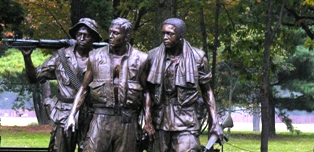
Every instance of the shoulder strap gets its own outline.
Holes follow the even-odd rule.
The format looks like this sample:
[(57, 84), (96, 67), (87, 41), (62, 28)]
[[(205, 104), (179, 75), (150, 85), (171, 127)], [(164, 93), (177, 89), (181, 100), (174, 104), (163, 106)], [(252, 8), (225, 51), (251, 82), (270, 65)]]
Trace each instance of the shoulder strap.
[(59, 49), (58, 52), (59, 55), (64, 69), (65, 69), (65, 71), (69, 78), (72, 84), (75, 88), (76, 90), (80, 90), (78, 89), (80, 88), (82, 83), (77, 77), (69, 66), (67, 62), (65, 57), (64, 48), (63, 49)]

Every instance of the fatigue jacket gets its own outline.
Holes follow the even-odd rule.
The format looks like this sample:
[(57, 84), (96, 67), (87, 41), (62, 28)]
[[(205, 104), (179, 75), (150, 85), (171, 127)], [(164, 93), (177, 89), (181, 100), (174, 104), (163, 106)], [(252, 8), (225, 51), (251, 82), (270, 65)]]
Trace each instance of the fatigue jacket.
[[(189, 45), (189, 43), (185, 41), (183, 49), (183, 53), (178, 56), (176, 62), (172, 63), (172, 67), (166, 64), (168, 58), (163, 44), (149, 52), (148, 61), (148, 67), (150, 67), (150, 73), (148, 77), (148, 82), (153, 86), (148, 88), (150, 92), (153, 102), (152, 115), (155, 128), (167, 131), (200, 131), (200, 123), (199, 121), (196, 107), (201, 93), (198, 85), (200, 85), (208, 83), (211, 77), (207, 64), (207, 60), (204, 51), (198, 49)], [(167, 87), (173, 90), (171, 94), (166, 94)], [(169, 84), (165, 86), (165, 82), (173, 84), (173, 87), (169, 87)], [(166, 76), (170, 74), (174, 76)]]
[(92, 70), (93, 80), (89, 85), (90, 89), (90, 94), (93, 100), (93, 105), (96, 107), (114, 107), (135, 108), (139, 108), (142, 104), (141, 102), (143, 94), (143, 89), (139, 81), (142, 67), (147, 57), (147, 54), (138, 50), (134, 48), (128, 43), (129, 48), (127, 53), (122, 56), (121, 63), (121, 69), (119, 74), (118, 97), (118, 105), (115, 104), (114, 93), (113, 70), (114, 66), (113, 61), (113, 55), (109, 51), (109, 46), (107, 46), (91, 51), (89, 55), (89, 59), (92, 66)]
[[(55, 123), (59, 123), (64, 124), (67, 118), (72, 107), (73, 100), (77, 92), (75, 88), (71, 83), (70, 79), (66, 73), (61, 61), (59, 54), (57, 52), (52, 55), (49, 59), (44, 62), (41, 66), (37, 67), (37, 74), (36, 76), (39, 82), (44, 82), (47, 80), (57, 80), (59, 97), (55, 96), (52, 99), (48, 98), (44, 100), (44, 104), (50, 108), (50, 117)], [(82, 79), (84, 75), (83, 75), (86, 70), (87, 66), (81, 67), (81, 72), (80, 72), (76, 58), (74, 52), (74, 46), (72, 47), (62, 48), (65, 53), (65, 57), (67, 61), (69, 66), (74, 73), (78, 75), (78, 77)], [(66, 101), (63, 99), (67, 99)]]

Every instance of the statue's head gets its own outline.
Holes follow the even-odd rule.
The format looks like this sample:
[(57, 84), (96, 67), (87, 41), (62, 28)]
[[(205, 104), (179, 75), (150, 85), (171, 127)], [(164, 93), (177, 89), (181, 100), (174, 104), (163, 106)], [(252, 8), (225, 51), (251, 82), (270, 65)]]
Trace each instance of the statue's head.
[(69, 33), (71, 37), (71, 38), (75, 39), (76, 37), (76, 33), (80, 28), (80, 27), (84, 26), (88, 28), (91, 32), (91, 36), (94, 38), (95, 42), (99, 42), (103, 39), (102, 38), (98, 31), (97, 30), (98, 26), (95, 20), (88, 18), (81, 18), (78, 23), (77, 23), (72, 27), (70, 28)]
[(184, 37), (186, 30), (186, 26), (184, 21), (178, 18), (168, 18), (170, 19), (166, 19), (163, 23), (163, 25), (168, 24), (174, 26), (175, 28), (176, 33), (181, 36)]
[(112, 27), (113, 26), (119, 26), (122, 31), (120, 32), (123, 32), (126, 36), (129, 39), (131, 35), (132, 31), (132, 24), (128, 19), (122, 18), (118, 17), (120, 18), (117, 18), (113, 20), (112, 21), (110, 26)]

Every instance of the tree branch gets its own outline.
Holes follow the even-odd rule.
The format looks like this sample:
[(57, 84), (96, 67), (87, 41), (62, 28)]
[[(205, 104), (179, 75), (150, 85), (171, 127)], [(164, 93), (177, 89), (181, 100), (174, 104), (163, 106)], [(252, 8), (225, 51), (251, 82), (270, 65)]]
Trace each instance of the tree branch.
[[(310, 30), (308, 26), (304, 21), (304, 19), (313, 19), (314, 17), (303, 17), (298, 15), (295, 10), (291, 9), (287, 7), (284, 8), (290, 13), (290, 14), (294, 16), (296, 22), (299, 22), (299, 26), (300, 24), (301, 27), (312, 40), (314, 39), (314, 35), (312, 31)], [(286, 25), (293, 26), (291, 25), (293, 24), (284, 24)], [(295, 26), (295, 24), (293, 25), (294, 26)], [(302, 21), (300, 22), (298, 21)]]
[(224, 4), (221, 3), (221, 5), (222, 5), (224, 9), (227, 14), (228, 17), (231, 22), (234, 32), (235, 30), (235, 26), (233, 21), (229, 13)]
[(49, 14), (53, 17), (54, 21), (58, 24), (62, 31), (66, 34), (68, 38), (72, 38), (70, 36), (59, 22), (57, 18), (55, 16), (50, 10), (50, 9), (41, 5), (37, 4), (33, 2), (34, 3), (30, 2), (31, 3), (44, 9), (49, 12)]
[(272, 41), (276, 32), (279, 28), (281, 24), (283, 13), (284, 8), (285, 4), (283, 0), (282, 3), (280, 11), (280, 15), (277, 23), (276, 24), (275, 28), (274, 28), (273, 32), (270, 37), (271, 38), (271, 42)]

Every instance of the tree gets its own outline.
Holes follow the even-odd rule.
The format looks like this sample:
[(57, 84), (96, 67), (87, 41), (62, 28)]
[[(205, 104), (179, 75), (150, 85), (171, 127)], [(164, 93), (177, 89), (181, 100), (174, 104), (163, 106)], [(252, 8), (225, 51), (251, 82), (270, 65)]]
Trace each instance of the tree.
[[(50, 39), (68, 38), (67, 30), (82, 17), (91, 17), (95, 19), (100, 26), (100, 32), (105, 39), (107, 38), (107, 32), (111, 19), (118, 17), (123, 17), (129, 19), (133, 24), (133, 34), (130, 42), (136, 47), (144, 51), (150, 50), (161, 43), (160, 36), (160, 25), (165, 18), (172, 17), (177, 17), (183, 19), (187, 25), (187, 30), (186, 37), (191, 44), (206, 51), (209, 58), (212, 63), (213, 73), (218, 72), (214, 79), (219, 85), (215, 85), (215, 93), (217, 102), (223, 110), (228, 97), (229, 85), (219, 76), (224, 75), (228, 81), (232, 79), (225, 74), (226, 70), (221, 64), (226, 63), (236, 72), (239, 80), (233, 94), (233, 103), (240, 107), (252, 110), (253, 105), (259, 105), (260, 101), (258, 100), (261, 96), (261, 89), (263, 69), (263, 63), (265, 39), (266, 19), (267, 9), (265, 1), (256, 0), (258, 1), (243, 0), (239, 1), (221, 0), (214, 0), (206, 1), (202, 0), (194, 1), (160, 1), (148, 0), (144, 1), (138, 0), (126, 1), (116, 0), (110, 1), (100, 0), (71, 0), (31, 1), (17, 0), (23, 7), (26, 13), (25, 20), (21, 29), (25, 37), (37, 39), (41, 38)], [(299, 98), (310, 100), (306, 88), (310, 88), (310, 84), (306, 87), (301, 87), (304, 82), (297, 80), (294, 73), (298, 70), (296, 59), (286, 60), (296, 51), (295, 46), (302, 44), (310, 48), (314, 46), (311, 39), (310, 30), (312, 23), (313, 6), (309, 0), (301, 1), (293, 0), (287, 2), (283, 10), (282, 21), (283, 25), (277, 31), (270, 48), (269, 77), (270, 84), (269, 89), (272, 90), (277, 84), (290, 90), (300, 89), (303, 96)], [(276, 97), (274, 92), (270, 92), (268, 97), (272, 111), (271, 121), (269, 130), (275, 132), (274, 115), (275, 107), (282, 109), (288, 108), (292, 109), (294, 107), (284, 107), (284, 99)], [(282, 1), (275, 1), (271, 12), (275, 20), (270, 25), (275, 26), (276, 22), (279, 18), (279, 12)], [(289, 98), (292, 102), (296, 104), (298, 98)], [(282, 75), (291, 76), (291, 78), (284, 80)], [(300, 109), (307, 104), (298, 104)], [(45, 53), (51, 54), (53, 52), (44, 50)], [(214, 50), (217, 54), (209, 52)], [(309, 38), (305, 41), (307, 34)], [(215, 25), (215, 15), (217, 20)], [(219, 66), (216, 70), (216, 64)], [(5, 30), (10, 31), (7, 27)], [(286, 81), (293, 82), (293, 84)]]
[[(313, 111), (314, 107), (312, 103), (313, 99), (312, 95), (313, 95), (313, 71), (314, 62), (313, 59), (314, 52), (302, 46), (298, 46), (296, 53), (288, 58), (288, 62), (292, 64), (294, 68), (288, 69), (281, 69), (277, 74), (278, 79), (278, 83), (275, 85), (281, 88), (274, 92), (274, 100), (276, 100), (276, 104), (279, 109), (294, 110), (305, 110), (309, 112)], [(281, 90), (287, 90), (292, 93), (288, 95), (282, 95), (279, 91)]]
[[(24, 19), (24, 10), (20, 4), (14, 1), (10, 0), (4, 0), (0, 1), (0, 30), (1, 36), (0, 34), (0, 39), (3, 37), (2, 32), (5, 30), (3, 29), (15, 31), (16, 34), (20, 34), (19, 27), (19, 26), (22, 22)], [(10, 29), (6, 29), (10, 24), (11, 26), (11, 28)]]
[[(49, 124), (48, 118), (44, 110), (45, 110), (42, 104), (42, 97), (41, 99), (42, 93), (42, 89), (39, 89), (41, 84), (32, 85), (28, 83), (25, 71), (24, 71), (24, 65), (23, 60), (17, 60), (18, 58), (23, 59), (22, 55), (19, 50), (13, 49), (5, 51), (5, 55), (0, 58), (0, 78), (1, 82), (0, 87), (0, 92), (13, 92), (18, 93), (18, 96), (15, 100), (14, 104), (12, 108), (16, 110), (20, 109), (24, 110), (28, 107), (25, 107), (26, 103), (32, 99), (33, 99), (32, 105), (34, 106), (27, 110), (35, 110), (36, 116), (39, 124)], [(46, 55), (35, 49), (33, 55), (34, 65), (37, 66), (50, 56)]]
[[(244, 1), (246, 0), (235, 3), (235, 7), (231, 7), (230, 3), (220, 3), (224, 6), (226, 14), (220, 14), (220, 17), (223, 18), (227, 17), (227, 19), (221, 19), (221, 20), (220, 27), (225, 29), (220, 31), (222, 36), (220, 37), (222, 54), (217, 56), (223, 61), (228, 59), (232, 61), (239, 73), (240, 83), (245, 83), (250, 84), (253, 80), (256, 85), (253, 86), (259, 86), (262, 84), (261, 79), (263, 71), (262, 70), (263, 52), (265, 26), (264, 22), (266, 22), (264, 14), (268, 14), (265, 9), (266, 7), (264, 2), (256, 1)], [(296, 46), (304, 43), (305, 34), (294, 28), (283, 26), (278, 29), (271, 45), (270, 60), (270, 85), (269, 89), (273, 88), (276, 85), (278, 85), (278, 77), (275, 75), (280, 71), (292, 70), (291, 63), (287, 62), (288, 57), (294, 54)], [(270, 109), (273, 116), (269, 117), (271, 120), (269, 124), (270, 135), (275, 135), (275, 107), (279, 108), (281, 104), (277, 104), (277, 99), (273, 97), (273, 92), (269, 92)], [(282, 3), (279, 1), (274, 2), (274, 8), (271, 12), (274, 19), (271, 26), (275, 26), (276, 22), (280, 17), (279, 12), (281, 4)], [(284, 8), (282, 18), (286, 20), (287, 12)], [(254, 102), (247, 100), (251, 98), (241, 99), (251, 104)], [(235, 100), (238, 104), (238, 98), (236, 94)], [(255, 93), (255, 97), (259, 97), (259, 93)], [(247, 94), (248, 98), (251, 95)], [(251, 93), (249, 91), (245, 93)]]
[(107, 35), (111, 20), (114, 18), (113, 11), (114, 11), (113, 7), (112, 2), (105, 0), (72, 0), (70, 5), (71, 7), (71, 26), (72, 26), (78, 22), (80, 18), (83, 18), (88, 17), (93, 19), (98, 23), (99, 27), (98, 31), (103, 37), (103, 38), (107, 39), (108, 38), (103, 35)]
[(162, 25), (163, 21), (167, 19), (168, 18), (173, 17), (177, 17), (176, 12), (177, 12), (176, 8), (177, 4), (176, 5), (176, 0), (165, 0), (163, 1), (155, 1), (155, 18), (154, 22), (155, 24), (154, 28), (156, 32), (155, 33), (155, 38), (152, 40), (154, 41), (153, 45), (156, 46), (160, 44), (161, 42), (161, 32), (160, 32)]
[(70, 8), (69, 2), (65, 0), (42, 1), (33, 1), (15, 0), (20, 3), (26, 11), (25, 14), (26, 14), (25, 19), (23, 22), (23, 25), (21, 29), (24, 38), (39, 39), (58, 39), (69, 38), (68, 30), (71, 26), (70, 19), (70, 14), (68, 13)]
[(270, 73), (270, 53), (271, 45), (273, 41), (275, 35), (281, 23), (281, 19), (283, 12), (284, 6), (285, 6), (283, 1), (281, 6), (279, 18), (277, 23), (273, 30), (272, 28), (272, 22), (273, 14), (272, 16), (273, 2), (269, 0), (267, 6), (268, 4), (267, 18), (265, 34), (264, 52), (263, 65), (263, 73), (262, 77), (263, 79), (261, 92), (262, 90), (262, 102), (261, 106), (262, 110), (261, 109), (262, 115), (262, 128), (261, 147), (261, 151), (263, 152), (267, 152), (268, 150), (268, 145), (269, 127), (268, 127), (271, 114), (269, 109), (271, 108), (269, 105), (269, 89), (270, 79), (269, 81)]

